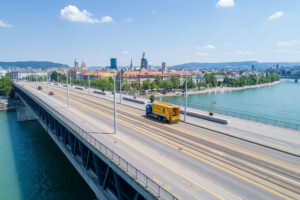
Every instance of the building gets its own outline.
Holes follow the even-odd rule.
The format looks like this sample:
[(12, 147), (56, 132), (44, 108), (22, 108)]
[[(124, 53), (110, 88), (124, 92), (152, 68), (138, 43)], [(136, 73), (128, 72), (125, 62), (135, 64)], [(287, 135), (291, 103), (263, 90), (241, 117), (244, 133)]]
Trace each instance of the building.
[(145, 52), (143, 52), (143, 55), (141, 61), (141, 68), (149, 69), (148, 68), (148, 61), (145, 56)]
[(4, 69), (3, 70), (0, 66), (0, 78), (1, 78), (5, 76), (6, 76), (6, 74), (8, 71)]
[(74, 68), (78, 68), (79, 66), (77, 59), (78, 58), (75, 58), (74, 63)]
[(166, 62), (162, 62), (162, 66), (161, 70), (163, 71), (167, 71), (167, 66)]
[(79, 79), (79, 74), (83, 72), (84, 72), (88, 71), (85, 69), (77, 68), (73, 68), (69, 70), (68, 71), (68, 76), (72, 78), (73, 79)]
[(117, 69), (117, 58), (111, 58), (110, 60), (111, 66), (110, 64), (110, 69)]
[[(141, 88), (142, 85), (144, 80), (148, 79), (153, 82), (158, 74), (161, 78), (161, 81), (165, 80), (169, 80), (170, 81), (172, 76), (175, 76), (179, 78), (181, 85), (185, 80), (185, 73), (183, 72), (169, 72), (149, 70), (144, 68), (140, 68), (140, 70), (136, 71), (122, 71), (121, 74), (123, 80), (127, 80), (129, 82), (137, 81), (139, 84)], [(120, 75), (120, 71), (117, 75), (118, 79)], [(190, 75), (190, 72), (187, 72), (188, 75)]]
[(40, 76), (45, 77), (47, 76), (47, 72), (42, 70), (32, 70), (16, 69), (18, 70), (13, 70), (10, 72), (11, 74), (12, 79), (16, 80), (17, 79), (26, 79), (28, 77), (33, 75), (36, 76), (36, 75), (40, 77)]
[(82, 61), (81, 68), (82, 69), (86, 69), (86, 64), (83, 62)]
[(80, 81), (84, 80), (88, 80), (88, 76), (90, 75), (90, 80), (96, 80), (102, 77), (106, 78), (114, 76), (113, 75), (113, 73), (109, 71), (100, 71), (97, 70), (93, 71), (88, 71), (82, 72), (77, 76)]

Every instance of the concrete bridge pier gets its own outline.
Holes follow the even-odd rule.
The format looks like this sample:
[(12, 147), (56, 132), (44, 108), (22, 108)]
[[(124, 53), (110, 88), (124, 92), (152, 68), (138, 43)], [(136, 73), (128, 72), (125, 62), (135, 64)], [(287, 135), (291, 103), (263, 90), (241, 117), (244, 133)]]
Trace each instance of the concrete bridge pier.
[(17, 110), (17, 120), (22, 122), (23, 121), (30, 121), (35, 120), (37, 119), (34, 114), (26, 105), (22, 104), (18, 106), (16, 110)]

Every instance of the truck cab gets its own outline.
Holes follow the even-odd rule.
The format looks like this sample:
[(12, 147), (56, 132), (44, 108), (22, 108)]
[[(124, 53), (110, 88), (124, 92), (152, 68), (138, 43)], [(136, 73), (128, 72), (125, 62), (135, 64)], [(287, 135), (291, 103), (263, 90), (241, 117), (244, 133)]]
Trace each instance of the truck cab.
[(149, 116), (150, 116), (150, 115), (152, 112), (152, 104), (147, 104), (146, 109), (146, 115)]

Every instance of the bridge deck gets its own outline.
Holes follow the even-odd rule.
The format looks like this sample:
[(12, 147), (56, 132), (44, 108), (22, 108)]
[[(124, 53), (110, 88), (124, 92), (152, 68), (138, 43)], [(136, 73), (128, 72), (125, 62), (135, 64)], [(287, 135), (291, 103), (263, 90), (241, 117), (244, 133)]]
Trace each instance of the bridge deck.
[[(109, 101), (82, 94), (71, 90), (71, 107), (66, 109), (66, 89), (58, 87), (51, 86), (51, 90), (55, 91), (55, 96), (47, 96), (45, 84), (42, 92), (27, 86), (24, 87), (31, 92), (36, 94), (51, 106), (91, 134), (104, 144), (110, 147), (118, 154), (170, 192), (180, 199), (254, 199), (285, 199), (299, 194), (291, 191), (299, 186), (299, 158), (288, 155), (243, 141), (232, 138), (228, 139), (211, 131), (183, 123), (169, 125), (153, 120), (144, 117), (144, 111), (118, 104), (118, 135), (112, 134), (113, 121), (112, 108), (113, 104)], [(264, 174), (248, 173), (254, 169), (263, 168), (252, 160), (259, 159), (265, 160), (269, 164), (296, 173), (296, 177), (284, 174), (279, 171), (266, 172), (270, 168), (265, 168)], [(275, 182), (281, 179), (293, 186), (290, 190), (286, 190), (263, 179), (265, 175), (274, 176)], [(245, 160), (231, 152), (230, 148), (250, 159)], [(234, 161), (241, 169), (229, 163)], [(223, 149), (229, 151), (224, 153)]]

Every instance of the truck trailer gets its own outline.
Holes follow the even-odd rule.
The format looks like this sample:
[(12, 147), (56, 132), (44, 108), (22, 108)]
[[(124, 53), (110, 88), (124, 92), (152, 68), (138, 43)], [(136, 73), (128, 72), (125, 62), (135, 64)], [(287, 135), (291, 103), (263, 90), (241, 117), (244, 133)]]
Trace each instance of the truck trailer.
[(170, 123), (178, 122), (180, 118), (179, 119), (180, 110), (179, 106), (174, 105), (162, 102), (154, 102), (156, 103), (148, 104), (147, 103), (146, 110), (146, 116), (156, 118), (161, 121), (166, 121)]

